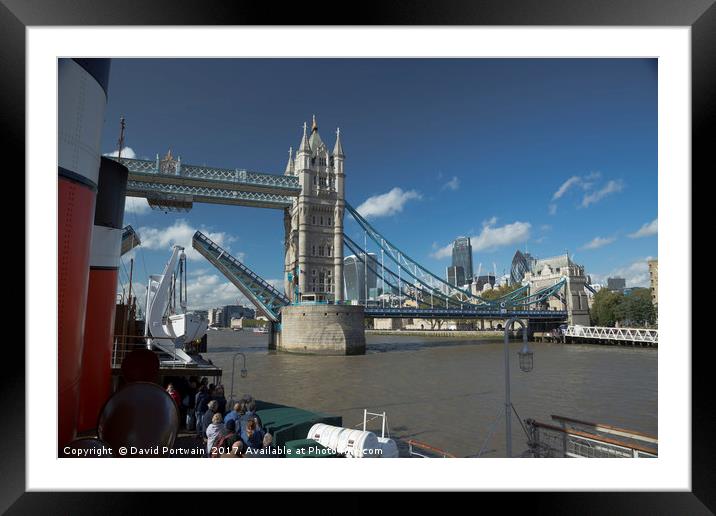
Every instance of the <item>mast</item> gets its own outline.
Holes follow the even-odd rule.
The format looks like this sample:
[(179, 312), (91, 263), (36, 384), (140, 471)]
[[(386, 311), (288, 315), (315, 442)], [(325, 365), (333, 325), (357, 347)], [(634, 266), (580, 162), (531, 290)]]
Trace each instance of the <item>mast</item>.
[(118, 141), (118, 160), (122, 159), (121, 158), (121, 153), (124, 146), (124, 139), (125, 123), (125, 119), (123, 115), (121, 115), (120, 118), (120, 133)]

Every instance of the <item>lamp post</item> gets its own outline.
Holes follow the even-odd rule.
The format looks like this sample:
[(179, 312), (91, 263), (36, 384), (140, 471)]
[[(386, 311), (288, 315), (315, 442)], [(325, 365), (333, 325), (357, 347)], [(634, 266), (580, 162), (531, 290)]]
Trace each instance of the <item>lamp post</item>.
[(235, 360), (237, 356), (241, 355), (243, 358), (243, 364), (242, 368), (240, 372), (242, 378), (245, 378), (247, 376), (248, 372), (246, 368), (246, 357), (243, 353), (239, 352), (235, 353), (232, 359), (232, 364), (231, 387), (231, 393), (230, 395), (231, 399), (231, 403), (233, 403), (234, 388), (235, 366)]
[(505, 414), (506, 436), (506, 447), (507, 457), (512, 457), (511, 425), (512, 407), (510, 392), (509, 346), (509, 333), (512, 329), (515, 322), (519, 323), (523, 331), (523, 346), (521, 350), (518, 354), (519, 358), (520, 369), (524, 372), (530, 372), (533, 368), (533, 353), (529, 348), (527, 326), (524, 322), (516, 317), (511, 317), (505, 325), (504, 334), (504, 353), (505, 375)]

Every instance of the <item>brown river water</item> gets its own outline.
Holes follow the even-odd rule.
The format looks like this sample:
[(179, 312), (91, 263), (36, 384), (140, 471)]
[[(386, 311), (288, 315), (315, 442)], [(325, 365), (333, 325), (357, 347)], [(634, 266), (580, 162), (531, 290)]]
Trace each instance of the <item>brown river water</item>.
[[(504, 416), (496, 420), (504, 405), (504, 360), (502, 340), (476, 340), (394, 335), (367, 335), (367, 353), (362, 356), (315, 356), (280, 353), (267, 350), (268, 336), (247, 331), (209, 331), (208, 352), (202, 355), (223, 369), (223, 381), (229, 399), (233, 357), (236, 352), (245, 352), (248, 377), (241, 378), (242, 357), (237, 357), (234, 379), (234, 399), (247, 392), (262, 400), (342, 416), (344, 427), (361, 427), (364, 408), (372, 412), (386, 412), (391, 437), (402, 440), (417, 439), (461, 457), (473, 457), (483, 448), (483, 457), (505, 457), (505, 431)], [(520, 417), (551, 423), (551, 414), (618, 426), (657, 435), (657, 349), (578, 344), (530, 343), (534, 356), (534, 370), (526, 374), (519, 370), (517, 353), (523, 344), (516, 342), (510, 344), (510, 364), (512, 401)], [(518, 455), (526, 449), (526, 435), (515, 417), (512, 422), (513, 454)], [(378, 422), (372, 422), (368, 429), (380, 431)]]

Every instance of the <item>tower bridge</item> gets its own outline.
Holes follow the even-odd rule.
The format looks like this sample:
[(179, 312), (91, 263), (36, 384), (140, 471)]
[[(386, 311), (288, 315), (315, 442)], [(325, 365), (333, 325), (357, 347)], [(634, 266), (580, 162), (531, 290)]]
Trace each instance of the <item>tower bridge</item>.
[[(539, 287), (526, 285), (498, 299), (488, 300), (448, 283), (411, 258), (379, 232), (345, 200), (345, 158), (339, 129), (331, 153), (321, 138), (314, 115), (310, 131), (306, 123), (296, 153), (291, 147), (283, 175), (244, 170), (185, 164), (169, 151), (162, 159), (149, 160), (117, 158), (129, 171), (126, 196), (145, 197), (152, 208), (167, 211), (188, 211), (198, 202), (284, 210), (284, 293), (280, 292), (200, 232), (194, 236), (193, 245), (273, 322), (273, 329), (290, 336), (291, 342), (283, 341), (283, 349), (303, 352), (336, 353), (359, 353), (365, 346), (362, 318), (495, 318), (513, 316), (549, 323), (565, 322), (570, 316), (570, 297), (563, 294), (565, 287), (571, 287), (570, 279), (558, 276), (541, 278)], [(382, 293), (390, 299), (377, 306), (354, 306), (344, 302), (343, 271), (345, 246), (355, 254), (361, 263), (380, 279)], [(351, 215), (365, 235), (365, 249), (344, 234), (343, 225), (345, 212)], [(368, 255), (368, 241), (374, 246), (374, 258), (367, 263), (360, 257)], [(309, 304), (322, 308), (306, 309)]]

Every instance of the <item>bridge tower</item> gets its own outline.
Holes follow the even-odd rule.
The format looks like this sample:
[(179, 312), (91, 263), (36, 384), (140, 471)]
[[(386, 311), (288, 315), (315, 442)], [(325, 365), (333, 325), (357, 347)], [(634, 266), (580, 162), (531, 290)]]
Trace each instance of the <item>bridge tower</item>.
[(333, 151), (329, 153), (328, 148), (319, 135), (317, 122), (314, 114), (310, 134), (304, 122), (302, 138), (296, 154), (290, 149), (285, 174), (299, 177), (301, 191), (291, 207), (284, 210), (285, 246), (285, 291), (291, 301), (343, 301), (343, 219), (345, 206), (344, 175), (344, 155), (340, 137), (340, 130), (336, 130), (336, 139)]
[(545, 301), (543, 309), (566, 309), (568, 314), (568, 324), (589, 326), (590, 320), (588, 298), (585, 288), (587, 282), (584, 267), (573, 262), (567, 254), (549, 258), (536, 260), (531, 270), (525, 273), (525, 280), (529, 282), (531, 293), (555, 284), (566, 277), (566, 285), (563, 293), (560, 293), (559, 299), (553, 297)]

